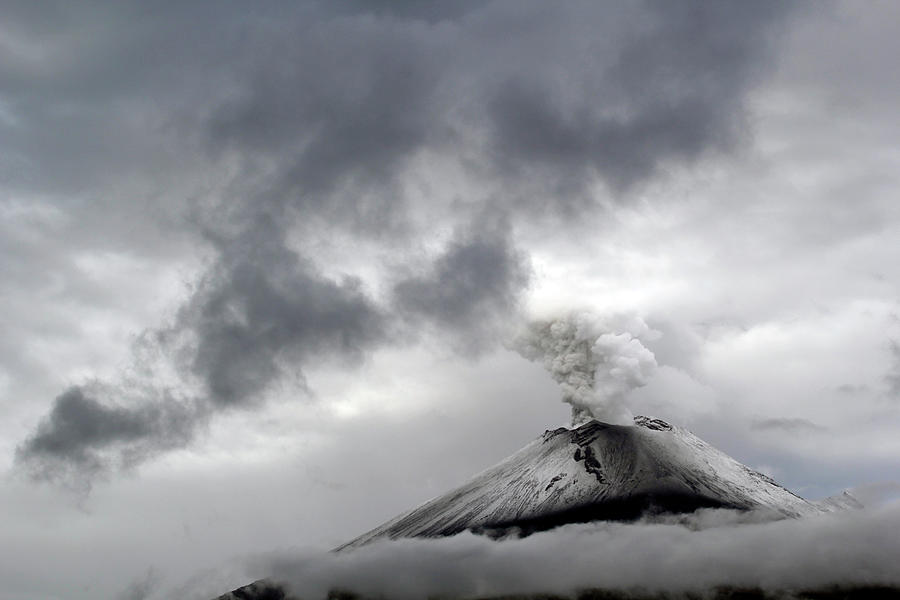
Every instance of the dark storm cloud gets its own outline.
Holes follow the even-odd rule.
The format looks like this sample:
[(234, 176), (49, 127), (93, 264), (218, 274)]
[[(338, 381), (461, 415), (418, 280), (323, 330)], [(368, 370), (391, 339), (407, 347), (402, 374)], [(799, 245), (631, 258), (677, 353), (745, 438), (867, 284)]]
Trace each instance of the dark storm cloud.
[[(4, 183), (10, 189), (58, 194), (69, 202), (106, 184), (132, 177), (145, 178), (149, 171), (174, 167), (173, 155), (180, 155), (165, 134), (166, 113), (184, 101), (179, 95), (194, 93), (190, 83), (204, 47), (185, 18), (192, 12), (169, 5), (169, 10), (146, 11), (131, 3), (85, 2), (76, 8), (63, 2), (31, 3), (13, 2), (4, 4), (5, 49), (0, 60), (0, 101), (9, 119), (0, 119), (3, 138), (0, 154), (14, 165)], [(221, 22), (210, 15), (203, 19), (209, 35), (215, 35)]]
[[(590, 67), (574, 85), (579, 93), (573, 96), (561, 93), (552, 77), (506, 78), (490, 97), (488, 112), (493, 154), (511, 177), (527, 177), (532, 170), (556, 183), (560, 192), (575, 192), (595, 175), (619, 193), (651, 176), (668, 164), (689, 163), (710, 151), (725, 150), (740, 142), (744, 134), (743, 95), (771, 48), (772, 25), (785, 15), (785, 5), (769, 2), (737, 6), (705, 2), (647, 2), (644, 14), (625, 14), (624, 21), (626, 31), (606, 68)], [(593, 17), (601, 18), (614, 5), (603, 5)], [(598, 66), (604, 63), (603, 57), (592, 56)], [(566, 202), (566, 194), (556, 201)]]
[[(299, 378), (314, 361), (331, 357), (353, 360), (388, 341), (396, 320), (427, 324), (465, 348), (483, 344), (515, 310), (528, 278), (528, 256), (516, 248), (511, 226), (471, 227), (472, 220), (487, 211), (507, 214), (511, 223), (542, 212), (574, 216), (573, 207), (585, 207), (586, 184), (598, 180), (621, 194), (671, 164), (689, 164), (709, 151), (731, 148), (741, 137), (744, 93), (769, 58), (771, 33), (787, 12), (783, 3), (757, 2), (734, 6), (708, 2), (562, 3), (522, 2), (367, 4), (221, 3), (170, 3), (159, 5), (96, 2), (76, 11), (64, 2), (39, 10), (19, 3), (10, 20), (12, 51), (0, 59), (0, 72), (10, 84), (0, 91), (1, 156), (22, 165), (10, 184), (18, 189), (81, 199), (61, 206), (76, 217), (84, 246), (143, 236), (146, 199), (169, 219), (212, 251), (212, 259), (172, 323), (149, 329), (142, 339), (154, 341), (202, 389), (184, 419), (172, 424), (163, 394), (151, 393), (124, 408), (74, 392), (64, 393), (18, 455), (96, 473), (188, 442), (211, 411), (255, 405), (287, 371)], [(433, 217), (461, 232), (430, 265), (393, 284), (392, 301), (382, 302), (354, 278), (324, 263), (315, 250), (315, 241), (351, 231), (402, 257), (427, 234)], [(428, 177), (460, 168), (476, 190), (461, 210), (439, 204), (403, 179), (425, 158), (434, 166)], [(129, 227), (112, 227), (103, 215), (120, 212)], [(133, 201), (112, 184), (136, 187)], [(75, 425), (93, 419), (101, 429)]]
[[(74, 387), (57, 398), (51, 411), (35, 432), (17, 451), (17, 460), (39, 478), (61, 481), (75, 487), (88, 488), (95, 477), (138, 464), (168, 450), (184, 447), (193, 439), (197, 429), (205, 425), (213, 411), (259, 404), (271, 384), (286, 370), (301, 380), (307, 362), (337, 356), (349, 361), (359, 360), (364, 351), (385, 338), (386, 319), (363, 293), (357, 280), (331, 281), (286, 246), (280, 228), (269, 221), (258, 223), (234, 239), (217, 239), (213, 242), (223, 245), (216, 264), (207, 271), (188, 303), (180, 311), (171, 327), (145, 333), (141, 341), (172, 356), (186, 359), (189, 374), (199, 379), (203, 392), (200, 398), (178, 403), (155, 388), (136, 390), (136, 404), (124, 407), (102, 403)], [(108, 401), (116, 402), (116, 395), (128, 394), (127, 383), (106, 386)]]
[(261, 393), (287, 369), (302, 376), (302, 368), (312, 357), (337, 355), (351, 360), (360, 358), (366, 350), (386, 337), (386, 318), (365, 294), (359, 281), (349, 277), (335, 282), (325, 277), (303, 258), (288, 248), (281, 229), (270, 219), (264, 219), (234, 239), (216, 239), (221, 251), (217, 262), (204, 276), (194, 294), (178, 314), (174, 328), (159, 333), (163, 344), (176, 343), (186, 336), (191, 371), (202, 379), (212, 404), (223, 407), (240, 406), (258, 400)]
[(53, 408), (34, 433), (17, 450), (17, 460), (28, 468), (34, 477), (63, 482), (79, 490), (89, 490), (93, 478), (104, 474), (112, 468), (127, 469), (165, 450), (183, 447), (191, 440), (198, 422), (203, 419), (204, 412), (199, 406), (165, 397), (130, 407), (100, 402), (80, 387), (73, 387), (64, 392), (54, 400)]
[(494, 3), (470, 11), (457, 21), (429, 25), (379, 10), (324, 19), (295, 36), (275, 28), (274, 37), (254, 56), (247, 56), (231, 98), (213, 107), (205, 125), (211, 147), (231, 150), (250, 160), (262, 152), (270, 158), (259, 194), (267, 198), (317, 209), (361, 211), (371, 225), (373, 211), (390, 210), (403, 202), (394, 189), (372, 192), (400, 175), (410, 160), (426, 150), (468, 164), (471, 176), (518, 191), (498, 200), (520, 206), (525, 198), (532, 208), (570, 210), (591, 180), (603, 181), (620, 192), (656, 174), (660, 167), (691, 162), (708, 152), (729, 149), (743, 138), (743, 94), (770, 57), (773, 28), (788, 11), (782, 3), (764, 2), (737, 7), (704, 2), (625, 4), (570, 3), (551, 11), (539, 3)]
[[(89, 2), (75, 10), (64, 3), (50, 3), (38, 9), (14, 2), (8, 11), (9, 49), (1, 60), (4, 140), (0, 151), (21, 168), (15, 170), (14, 184), (68, 193), (112, 176), (177, 166), (201, 138), (214, 153), (232, 149), (250, 163), (267, 156), (266, 174), (253, 195), (324, 209), (359, 204), (360, 188), (348, 197), (321, 194), (354, 179), (368, 185), (394, 179), (407, 161), (424, 149), (448, 152), (478, 165), (476, 172), (513, 181), (550, 179), (543, 189), (557, 192), (596, 176), (618, 190), (635, 184), (669, 163), (688, 163), (707, 151), (728, 148), (741, 134), (744, 93), (769, 58), (772, 32), (789, 10), (783, 3), (758, 2), (734, 6), (708, 2), (568, 3), (551, 8), (540, 2), (428, 2), (364, 3), (350, 1), (337, 3), (218, 3), (214, 12), (202, 1), (149, 6), (137, 3)], [(570, 198), (545, 193), (538, 201), (565, 204)]]
[(525, 256), (513, 246), (507, 226), (501, 223), (488, 227), (480, 227), (472, 231), (458, 234), (425, 271), (397, 282), (394, 288), (395, 301), (402, 319), (411, 318), (414, 325), (431, 322), (455, 337), (458, 345), (472, 349), (497, 338), (496, 325), (515, 311), (519, 295), (528, 282), (530, 267)]
[[(282, 34), (252, 57), (235, 97), (214, 109), (206, 124), (209, 146), (216, 154), (231, 150), (245, 161), (244, 166), (260, 180), (246, 191), (248, 202), (293, 206), (310, 216), (326, 214), (332, 225), (349, 224), (382, 227), (400, 200), (392, 185), (407, 160), (430, 141), (434, 86), (439, 68), (428, 60), (434, 51), (425, 40), (428, 33), (423, 26), (394, 24), (379, 26), (368, 20), (312, 25), (300, 36)], [(260, 171), (255, 168), (263, 155), (267, 160)]]

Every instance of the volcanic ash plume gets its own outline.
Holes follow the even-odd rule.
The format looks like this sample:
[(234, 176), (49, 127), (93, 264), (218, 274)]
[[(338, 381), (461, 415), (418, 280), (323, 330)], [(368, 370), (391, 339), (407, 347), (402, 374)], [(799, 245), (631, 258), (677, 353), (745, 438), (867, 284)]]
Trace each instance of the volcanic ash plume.
[(629, 392), (648, 383), (657, 366), (654, 354), (641, 342), (658, 335), (639, 317), (603, 317), (589, 313), (573, 313), (567, 316), (552, 320), (532, 322), (515, 343), (516, 350), (531, 361), (540, 361), (563, 390), (563, 401), (572, 405), (572, 426), (578, 425), (592, 418), (611, 423), (631, 424), (633, 416), (625, 405)]

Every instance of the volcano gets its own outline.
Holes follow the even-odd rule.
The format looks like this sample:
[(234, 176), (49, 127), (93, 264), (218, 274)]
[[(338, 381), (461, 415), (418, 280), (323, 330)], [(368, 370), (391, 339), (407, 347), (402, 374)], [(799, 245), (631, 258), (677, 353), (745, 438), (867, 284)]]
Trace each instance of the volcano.
[(830, 506), (810, 502), (790, 492), (767, 476), (744, 465), (710, 445), (687, 430), (653, 418), (637, 416), (634, 426), (613, 425), (593, 420), (573, 429), (561, 428), (548, 431), (510, 457), (483, 472), (460, 487), (419, 506), (335, 549), (341, 552), (383, 538), (450, 536), (466, 530), (493, 536), (524, 535), (569, 523), (602, 520), (627, 521), (651, 514), (686, 513), (702, 508), (722, 508), (769, 511), (774, 518), (795, 517), (826, 512)]
[[(762, 511), (773, 519), (800, 517), (862, 506), (848, 493), (819, 502), (808, 501), (777, 484), (773, 479), (744, 465), (685, 430), (659, 419), (637, 416), (633, 426), (615, 425), (592, 420), (575, 428), (550, 429), (516, 453), (457, 488), (431, 500), (334, 549), (342, 553), (379, 540), (416, 537), (444, 537), (467, 531), (494, 537), (521, 536), (567, 524), (594, 521), (629, 521), (648, 516), (688, 513), (704, 507)], [(263, 579), (219, 599), (286, 599), (276, 584)]]

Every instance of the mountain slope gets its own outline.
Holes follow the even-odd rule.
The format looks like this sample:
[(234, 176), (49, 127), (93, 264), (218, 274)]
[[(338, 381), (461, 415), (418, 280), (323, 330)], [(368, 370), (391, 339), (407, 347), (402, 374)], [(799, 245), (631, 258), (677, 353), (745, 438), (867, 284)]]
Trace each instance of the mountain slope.
[(458, 488), (388, 522), (336, 549), (348, 549), (382, 538), (447, 536), (466, 530), (501, 535), (513, 529), (526, 533), (546, 529), (569, 522), (634, 519), (648, 512), (686, 512), (705, 507), (724, 507), (742, 509), (769, 509), (778, 515), (792, 517), (823, 512), (823, 508), (796, 496), (766, 476), (748, 468), (687, 431), (654, 418), (635, 417), (635, 426), (621, 426), (592, 421), (574, 429), (559, 428), (545, 433), (518, 452)]

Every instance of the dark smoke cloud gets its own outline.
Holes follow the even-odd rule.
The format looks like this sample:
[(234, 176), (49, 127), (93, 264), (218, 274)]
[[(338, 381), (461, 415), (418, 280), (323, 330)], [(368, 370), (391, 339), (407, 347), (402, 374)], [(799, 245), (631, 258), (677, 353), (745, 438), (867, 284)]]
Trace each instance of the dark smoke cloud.
[(351, 590), (366, 597), (405, 598), (444, 597), (498, 597), (511, 594), (572, 594), (582, 589), (599, 588), (653, 592), (705, 592), (717, 586), (726, 586), (783, 590), (817, 588), (834, 585), (899, 585), (900, 577), (895, 567), (900, 559), (900, 540), (894, 533), (900, 524), (900, 507), (896, 503), (878, 510), (861, 510), (816, 517), (759, 523), (719, 511), (709, 511), (690, 526), (660, 523), (622, 524), (603, 523), (568, 526), (516, 540), (494, 541), (467, 533), (450, 538), (385, 541), (342, 554), (313, 553), (281, 556), (264, 563), (275, 580), (284, 581), (298, 598), (325, 598), (329, 589)]
[[(188, 303), (182, 307), (171, 327), (145, 333), (139, 351), (154, 351), (186, 361), (185, 383), (198, 378), (201, 392), (195, 399), (176, 401), (166, 391), (151, 387), (129, 389), (130, 381), (97, 386), (105, 398), (102, 402), (76, 386), (56, 398), (52, 410), (35, 432), (17, 451), (17, 460), (40, 479), (58, 480), (81, 489), (89, 488), (92, 480), (109, 472), (129, 468), (165, 451), (186, 446), (215, 411), (252, 406), (261, 402), (267, 389), (286, 370), (302, 381), (304, 367), (311, 360), (336, 356), (349, 361), (359, 360), (366, 349), (385, 338), (385, 318), (364, 294), (358, 281), (350, 277), (336, 283), (322, 276), (313, 266), (287, 247), (281, 228), (268, 221), (258, 223), (234, 239), (215, 239), (221, 246), (217, 262), (205, 274)], [(131, 397), (131, 405), (120, 405), (122, 395)]]
[[(114, 399), (101, 402), (90, 391), (73, 386), (55, 399), (51, 410), (32, 435), (17, 450), (16, 461), (26, 466), (35, 478), (62, 482), (81, 492), (89, 490), (93, 479), (106, 474), (112, 469), (126, 470), (163, 451), (183, 447), (190, 442), (199, 423), (205, 422), (208, 413), (201, 405), (191, 402), (184, 402), (165, 395), (150, 400), (144, 395), (139, 405), (117, 405)], [(102, 388), (95, 388), (95, 392), (103, 392)]]
[[(211, 251), (212, 259), (173, 321), (144, 333), (179, 368), (191, 397), (180, 418), (165, 394), (155, 390), (121, 404), (125, 385), (108, 381), (102, 400), (76, 390), (62, 394), (35, 433), (19, 448), (19, 462), (41, 464), (42, 473), (81, 471), (85, 479), (187, 443), (216, 411), (257, 405), (286, 372), (302, 380), (304, 371), (320, 359), (356, 360), (382, 344), (394, 342), (398, 322), (435, 329), (458, 349), (483, 348), (515, 311), (528, 279), (528, 256), (516, 246), (512, 231), (524, 214), (547, 213), (572, 217), (592, 205), (583, 192), (595, 180), (620, 195), (671, 165), (688, 165), (708, 152), (732, 148), (742, 138), (744, 93), (770, 59), (771, 37), (787, 14), (784, 2), (757, 2), (733, 6), (707, 2), (567, 3), (500, 2), (444, 3), (265, 3), (253, 8), (225, 2), (211, 15), (204, 3), (174, 3), (150, 12), (136, 5), (97, 2), (79, 17), (57, 5), (45, 12), (18, 5), (10, 25), (31, 33), (40, 28), (49, 48), (43, 70), (0, 58), (0, 72), (16, 77), (18, 93), (7, 103), (15, 127), (3, 121), (4, 151), (27, 165), (31, 176), (14, 179), (20, 190), (106, 193), (100, 182), (131, 181), (138, 172), (150, 182), (143, 193), (174, 206), (166, 215)], [(358, 235), (403, 258), (436, 230), (434, 220), (458, 233), (428, 269), (407, 268), (408, 277), (390, 284), (389, 299), (378, 298), (359, 281), (319, 259), (314, 243), (333, 235)], [(464, 204), (443, 206), (409, 181), (428, 163), (427, 176), (461, 171), (474, 190)], [(192, 179), (190, 212), (181, 196), (157, 191), (156, 173), (194, 173), (215, 182), (212, 192)], [(484, 212), (506, 215), (508, 226), (479, 225)], [(143, 220), (143, 211), (124, 202), (124, 220)], [(92, 237), (130, 237), (120, 226)]]
[(350, 360), (359, 359), (369, 347), (384, 340), (386, 333), (386, 318), (366, 295), (359, 280), (349, 277), (335, 282), (321, 274), (310, 262), (288, 248), (282, 228), (270, 219), (262, 219), (235, 239), (216, 239), (219, 250), (218, 260), (204, 275), (196, 291), (177, 316), (175, 328), (159, 333), (164, 343), (187, 344), (179, 353), (191, 356), (190, 371), (201, 379), (211, 403), (219, 407), (240, 406), (255, 402), (286, 368), (300, 377), (305, 363), (318, 356), (339, 356)]
[(472, 231), (461, 234), (451, 241), (425, 272), (399, 281), (394, 287), (395, 301), (400, 313), (411, 318), (414, 326), (423, 323), (433, 323), (455, 337), (458, 345), (473, 349), (496, 342), (501, 336), (497, 326), (507, 320), (516, 309), (519, 296), (529, 279), (530, 267), (524, 254), (514, 248), (506, 223), (499, 223), (489, 227), (482, 226)]

